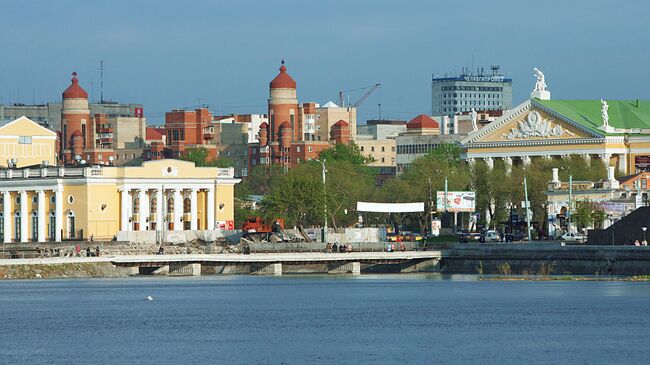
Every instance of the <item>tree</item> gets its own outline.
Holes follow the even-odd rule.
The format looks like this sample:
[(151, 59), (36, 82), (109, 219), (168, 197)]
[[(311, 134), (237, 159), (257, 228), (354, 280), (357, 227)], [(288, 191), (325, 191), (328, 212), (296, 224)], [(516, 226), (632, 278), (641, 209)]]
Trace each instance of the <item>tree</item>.
[(226, 157), (217, 158), (213, 159), (209, 159), (209, 154), (208, 150), (204, 147), (198, 147), (194, 148), (189, 148), (181, 155), (181, 159), (184, 160), (194, 162), (196, 167), (214, 167), (225, 168), (234, 166), (234, 162)]
[(320, 152), (319, 159), (325, 159), (328, 161), (345, 161), (357, 166), (367, 165), (375, 160), (371, 157), (367, 157), (362, 154), (358, 146), (354, 143), (346, 144), (337, 143), (336, 145)]

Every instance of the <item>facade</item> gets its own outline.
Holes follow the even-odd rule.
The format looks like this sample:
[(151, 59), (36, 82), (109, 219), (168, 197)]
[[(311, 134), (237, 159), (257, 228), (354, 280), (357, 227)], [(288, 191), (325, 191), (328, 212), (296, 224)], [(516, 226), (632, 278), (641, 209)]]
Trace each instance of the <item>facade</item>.
[[(31, 120), (53, 131), (60, 131), (62, 126), (61, 117), (62, 103), (32, 104), (15, 103), (10, 105), (0, 105), (0, 121), (7, 120), (13, 120), (25, 115)], [(143, 104), (123, 103), (108, 101), (103, 101), (99, 103), (89, 103), (90, 115), (101, 114), (106, 114), (108, 118), (123, 117), (139, 117), (143, 116)]]
[(382, 140), (389, 138), (395, 138), (398, 134), (406, 132), (406, 128), (407, 120), (368, 120), (365, 125), (359, 125), (357, 128), (357, 134), (358, 138), (369, 138), (365, 136), (368, 136), (372, 139)]
[(433, 115), (452, 115), (461, 112), (468, 112), (473, 108), (477, 110), (506, 110), (512, 108), (512, 80), (499, 73), (499, 66), (492, 66), (492, 74), (486, 74), (481, 70), (474, 74), (464, 69), (460, 76), (444, 77), (432, 76), (432, 102), (431, 109)]
[(569, 155), (580, 155), (587, 159), (601, 159), (606, 166), (615, 166), (622, 176), (648, 170), (650, 166), (650, 101), (644, 100), (551, 100), (550, 93), (546, 88), (543, 74), (541, 74), (542, 90), (537, 87), (531, 94), (531, 98), (466, 137), (461, 142), (466, 152), (467, 159), (470, 163), (478, 159), (485, 160), (490, 167), (495, 159), (502, 159), (508, 164), (527, 164), (534, 158), (562, 158)]
[(217, 157), (217, 150), (215, 142), (214, 144), (215, 129), (212, 123), (212, 116), (207, 108), (200, 108), (193, 111), (179, 110), (173, 110), (165, 114), (165, 128), (167, 135), (166, 156), (172, 158), (178, 158), (189, 148), (203, 147), (207, 149), (209, 159), (213, 159)]
[(13, 121), (0, 123), (0, 166), (5, 168), (10, 166), (19, 168), (38, 165), (51, 166), (56, 166), (57, 162), (56, 150), (57, 134), (25, 117), (21, 117)]
[[(352, 127), (352, 123), (356, 124), (356, 113), (353, 109), (341, 108), (332, 104), (322, 108), (314, 103), (298, 104), (295, 80), (288, 73), (283, 61), (279, 73), (269, 84), (268, 114), (270, 123), (263, 122), (260, 126), (257, 143), (249, 144), (249, 167), (253, 168), (258, 165), (274, 164), (287, 168), (293, 167), (297, 164), (317, 157), (320, 152), (337, 143), (348, 143), (357, 136), (350, 131), (356, 131), (356, 126)], [(333, 118), (343, 115), (345, 119), (334, 120)]]
[(414, 160), (437, 148), (440, 144), (447, 143), (458, 143), (465, 135), (459, 133), (460, 122), (455, 116), (452, 120), (452, 128), (444, 128), (447, 118), (443, 118), (444, 122), (442, 124), (428, 116), (420, 114), (407, 123), (407, 132), (399, 134), (396, 138), (396, 156), (397, 174), (401, 173), (408, 169), (412, 162)]
[(558, 237), (569, 231), (577, 231), (575, 222), (571, 223), (571, 212), (575, 207), (577, 202), (587, 201), (598, 205), (603, 208), (605, 215), (602, 227), (586, 227), (590, 228), (604, 228), (608, 227), (640, 206), (635, 193), (631, 193), (629, 189), (622, 186), (614, 176), (614, 166), (608, 168), (608, 176), (606, 180), (597, 182), (585, 181), (572, 181), (570, 193), (569, 182), (559, 181), (559, 173), (557, 168), (552, 169), (552, 180), (548, 183), (547, 198), (547, 232), (550, 237)]
[(218, 116), (214, 116), (212, 120), (216, 123), (235, 123), (242, 124), (246, 126), (246, 132), (248, 140), (247, 143), (255, 143), (259, 142), (257, 138), (259, 133), (260, 125), (264, 122), (268, 123), (268, 119), (267, 115), (261, 114), (232, 114), (234, 115)]
[(3, 242), (33, 242), (60, 241), (68, 239), (112, 239), (122, 232), (137, 231), (155, 231), (168, 232), (210, 230), (219, 228), (232, 229), (234, 224), (234, 185), (241, 180), (233, 178), (233, 170), (195, 167), (191, 162), (176, 160), (149, 161), (138, 167), (48, 167), (0, 170), (0, 192), (2, 196), (2, 207), (0, 221)]
[(392, 166), (396, 166), (396, 141), (394, 138), (386, 139), (371, 139), (364, 136), (357, 136), (357, 140), (355, 142), (364, 156), (373, 158), (374, 161), (368, 164), (370, 166), (381, 167)]

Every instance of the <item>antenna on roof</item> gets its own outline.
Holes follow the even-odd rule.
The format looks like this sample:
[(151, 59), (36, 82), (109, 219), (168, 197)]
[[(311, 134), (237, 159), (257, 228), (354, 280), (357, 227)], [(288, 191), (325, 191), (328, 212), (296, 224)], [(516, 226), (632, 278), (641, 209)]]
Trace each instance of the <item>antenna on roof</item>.
[(100, 103), (102, 103), (104, 102), (103, 95), (103, 79), (104, 61), (102, 60), (100, 60)]
[(286, 64), (285, 63), (284, 59), (282, 59), (281, 62), (282, 65)]

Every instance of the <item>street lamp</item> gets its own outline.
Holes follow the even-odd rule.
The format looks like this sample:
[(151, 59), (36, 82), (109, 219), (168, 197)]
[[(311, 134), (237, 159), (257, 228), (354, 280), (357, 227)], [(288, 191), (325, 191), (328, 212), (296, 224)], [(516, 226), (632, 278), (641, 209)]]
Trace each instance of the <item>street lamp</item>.
[(322, 164), (322, 181), (323, 185), (324, 207), (324, 221), (323, 242), (327, 244), (327, 232), (328, 228), (327, 221), (327, 208), (326, 181), (326, 169), (325, 162), (326, 164), (326, 159), (321, 160), (317, 159), (314, 160)]

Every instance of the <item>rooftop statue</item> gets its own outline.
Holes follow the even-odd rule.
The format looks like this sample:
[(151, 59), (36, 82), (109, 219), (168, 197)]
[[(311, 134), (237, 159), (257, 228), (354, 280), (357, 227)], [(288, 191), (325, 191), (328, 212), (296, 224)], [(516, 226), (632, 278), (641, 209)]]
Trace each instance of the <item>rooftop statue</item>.
[(545, 77), (543, 72), (542, 71), (535, 67), (534, 70), (534, 74), (537, 79), (535, 86), (533, 91), (538, 91), (543, 92), (541, 91), (546, 91), (547, 86), (545, 82)]
[(478, 115), (475, 109), (473, 108), (472, 107), (470, 114), (472, 125), (473, 132), (478, 130), (477, 121)]
[(609, 127), (609, 119), (608, 112), (609, 106), (607, 102), (605, 100), (601, 99), (601, 114), (603, 121), (603, 127)]

